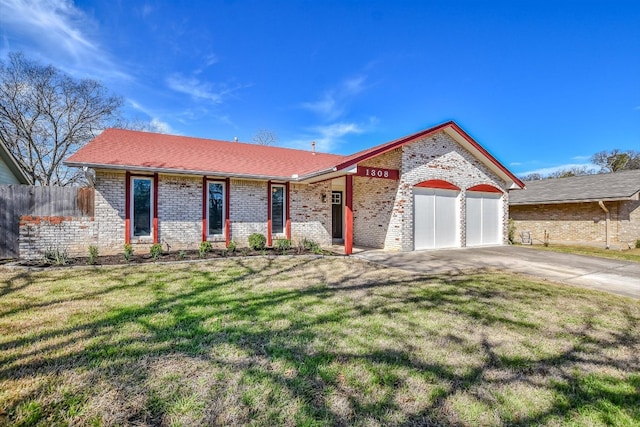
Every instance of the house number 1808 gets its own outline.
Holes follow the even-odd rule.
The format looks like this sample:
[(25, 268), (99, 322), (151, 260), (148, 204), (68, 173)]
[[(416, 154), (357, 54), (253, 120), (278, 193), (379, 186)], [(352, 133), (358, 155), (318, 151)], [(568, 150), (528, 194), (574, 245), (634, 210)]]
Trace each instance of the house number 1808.
[(387, 178), (389, 177), (389, 172), (388, 170), (374, 169), (370, 168), (366, 168), (365, 171), (365, 176)]

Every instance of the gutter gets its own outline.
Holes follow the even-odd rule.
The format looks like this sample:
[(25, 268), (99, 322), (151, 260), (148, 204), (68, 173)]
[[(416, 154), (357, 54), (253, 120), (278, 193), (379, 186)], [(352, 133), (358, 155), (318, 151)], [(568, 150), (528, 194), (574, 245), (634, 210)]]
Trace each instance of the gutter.
[(606, 245), (606, 249), (610, 249), (610, 212), (601, 199), (598, 203), (600, 207), (605, 213), (605, 233)]

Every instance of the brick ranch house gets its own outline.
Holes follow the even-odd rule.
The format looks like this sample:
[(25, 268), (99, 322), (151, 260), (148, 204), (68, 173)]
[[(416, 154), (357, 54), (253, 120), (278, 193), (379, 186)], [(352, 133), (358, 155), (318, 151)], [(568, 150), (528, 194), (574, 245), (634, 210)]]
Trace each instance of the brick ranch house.
[(204, 239), (223, 246), (232, 240), (241, 246), (247, 245), (248, 235), (262, 232), (271, 246), (275, 239), (286, 238), (296, 242), (306, 237), (328, 247), (337, 241), (344, 244), (345, 254), (350, 254), (354, 245), (400, 251), (505, 244), (508, 231), (508, 189), (524, 187), (520, 181), (453, 121), (347, 156), (283, 148), (115, 129), (108, 129), (65, 161), (68, 166), (92, 168), (95, 172), (95, 218), (78, 222), (88, 237), (77, 251), (86, 254), (89, 243), (97, 245), (101, 254), (121, 253), (124, 243), (147, 246), (155, 242), (166, 243), (173, 249), (196, 249)]
[(637, 239), (640, 239), (640, 169), (606, 174), (591, 175), (527, 182), (527, 190), (514, 192), (510, 195), (510, 216), (514, 223), (517, 235), (524, 231), (530, 231), (534, 240), (543, 241), (545, 231), (549, 233), (550, 242), (563, 243), (585, 243), (601, 245), (607, 247), (625, 247), (634, 246)]

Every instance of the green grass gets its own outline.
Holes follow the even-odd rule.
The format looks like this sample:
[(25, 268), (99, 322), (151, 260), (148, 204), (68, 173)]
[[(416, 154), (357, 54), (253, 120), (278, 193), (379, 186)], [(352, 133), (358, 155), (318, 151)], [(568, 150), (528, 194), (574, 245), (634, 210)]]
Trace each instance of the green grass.
[(640, 249), (634, 248), (627, 250), (623, 250), (607, 249), (599, 247), (580, 245), (551, 244), (547, 247), (540, 245), (531, 246), (536, 249), (565, 253), (569, 253), (607, 258), (631, 261), (640, 262)]
[(424, 276), (373, 266), (351, 258), (315, 258), (227, 259), (191, 264), (62, 269), (46, 271), (0, 270), (0, 425), (291, 425), (314, 426), (349, 425), (551, 425), (640, 425), (640, 303), (631, 299), (503, 274)]

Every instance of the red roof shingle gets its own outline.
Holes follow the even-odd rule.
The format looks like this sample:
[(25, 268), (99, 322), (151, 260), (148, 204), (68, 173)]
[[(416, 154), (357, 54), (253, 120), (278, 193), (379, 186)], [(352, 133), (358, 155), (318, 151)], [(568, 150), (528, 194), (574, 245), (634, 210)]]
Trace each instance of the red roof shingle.
[(285, 148), (216, 140), (116, 129), (108, 129), (66, 160), (69, 165), (84, 165), (92, 167), (112, 167), (169, 171), (264, 177), (289, 179), (296, 174), (300, 176), (330, 168), (341, 162), (345, 156)]
[(427, 136), (443, 131), (451, 132), (476, 152), (477, 156), (506, 179), (523, 189), (524, 184), (456, 124), (450, 121), (410, 135), (346, 156), (285, 148), (181, 136), (117, 129), (108, 129), (68, 158), (65, 163), (70, 166), (84, 166), (99, 168), (133, 169), (166, 172), (188, 173), (270, 179), (294, 180), (348, 168), (356, 164)]

